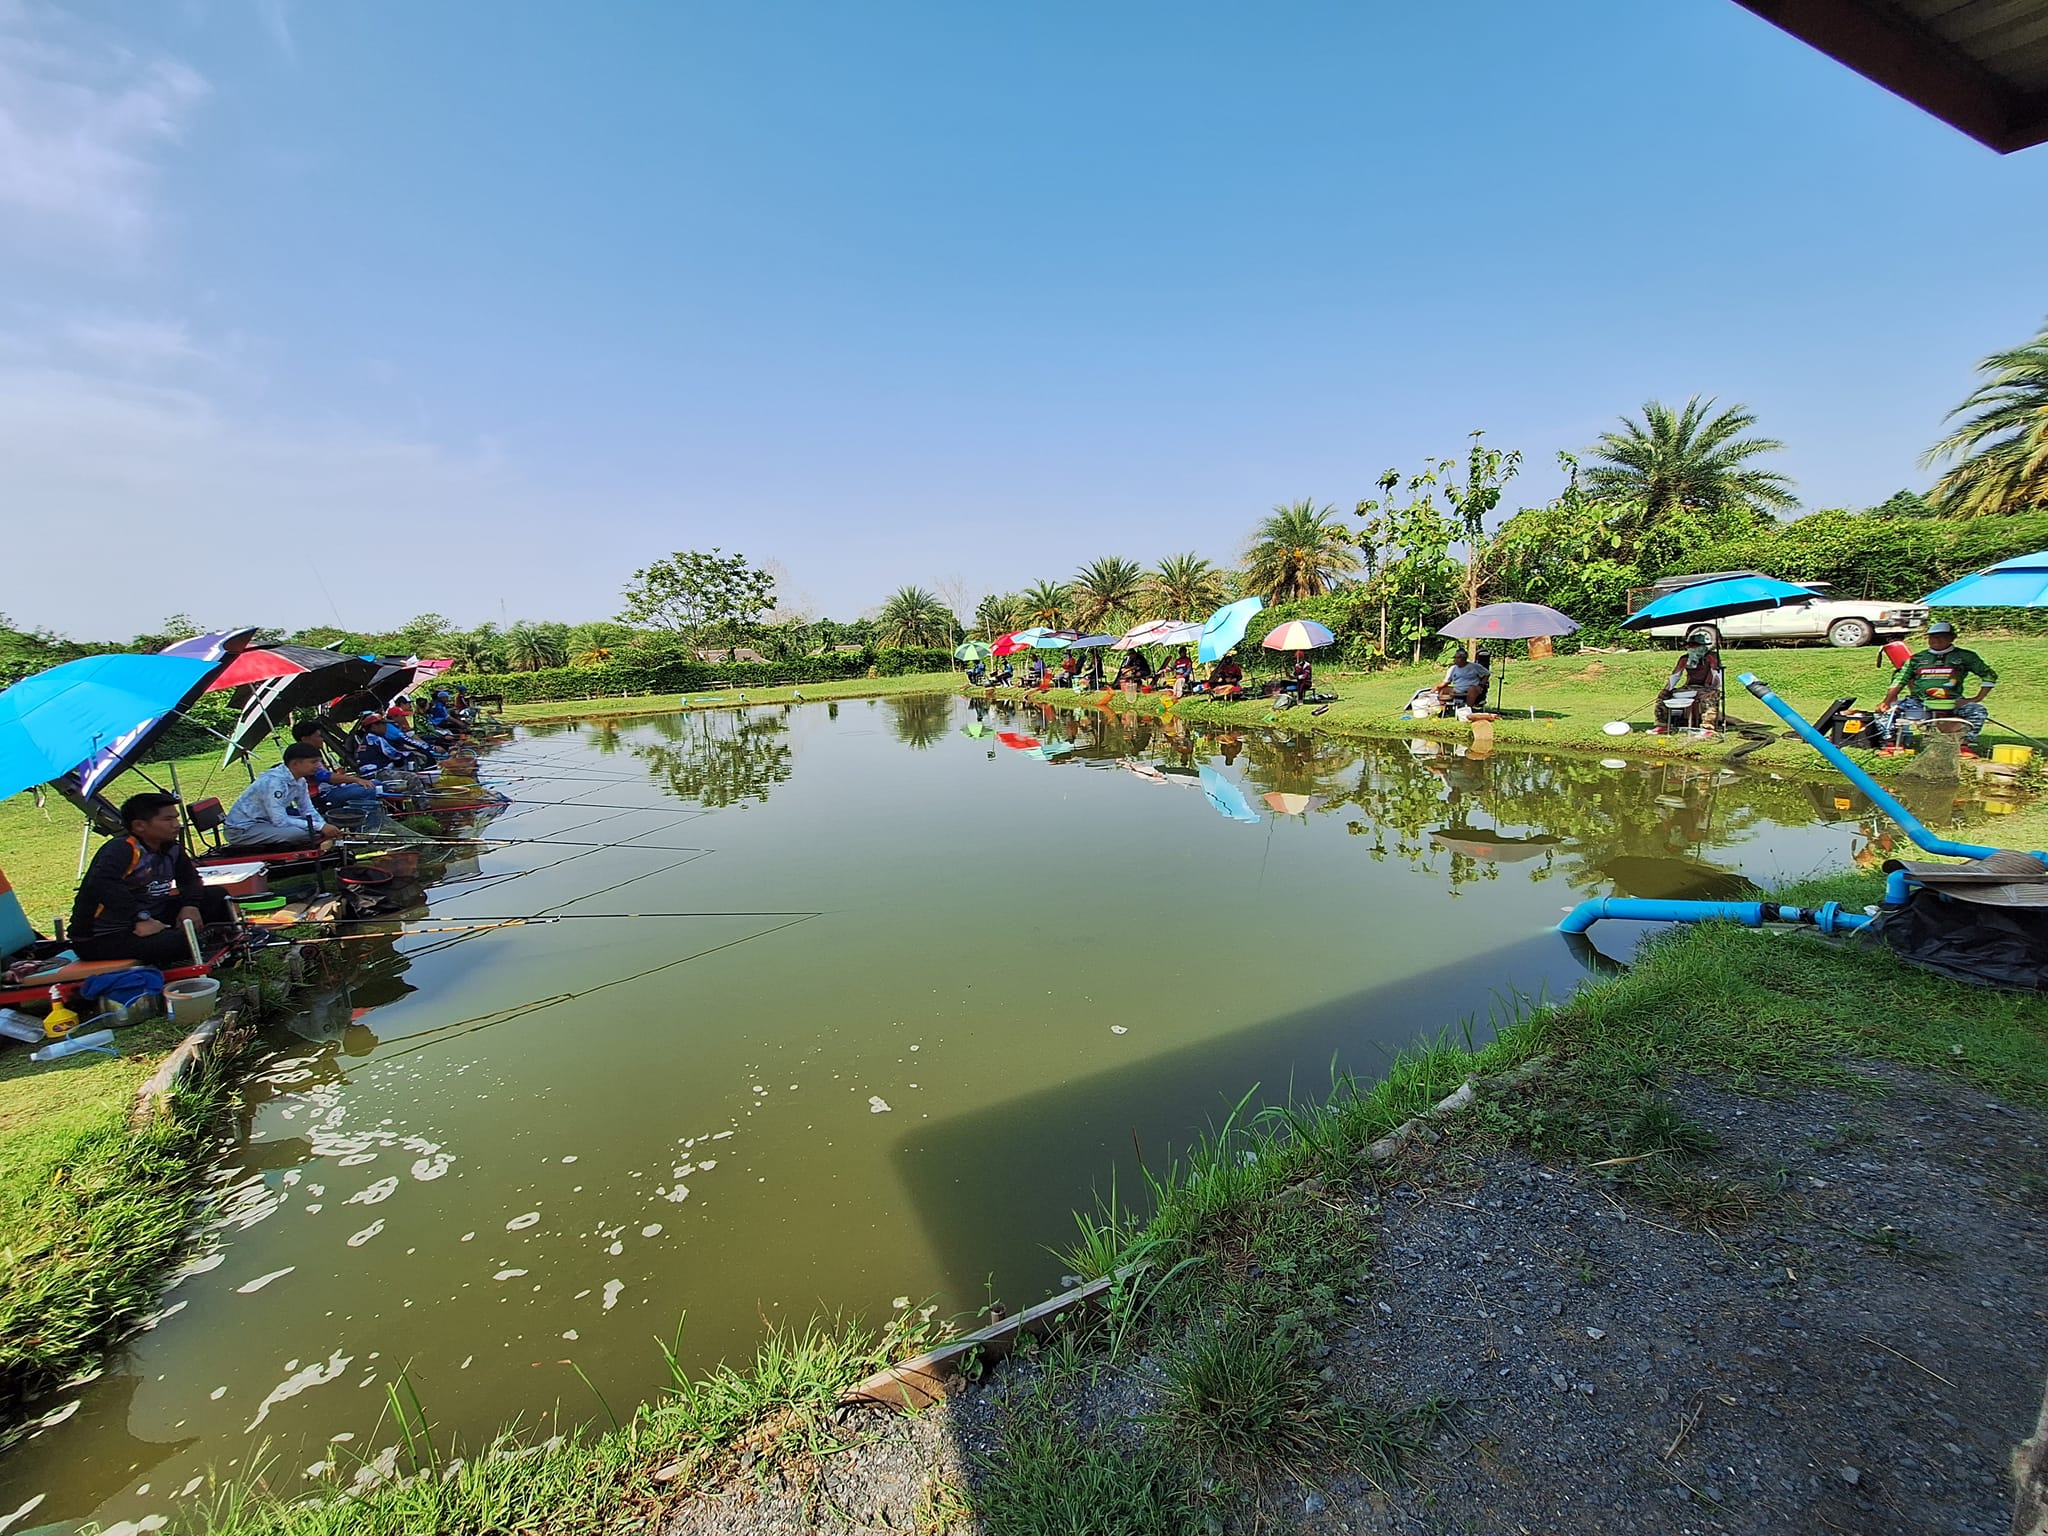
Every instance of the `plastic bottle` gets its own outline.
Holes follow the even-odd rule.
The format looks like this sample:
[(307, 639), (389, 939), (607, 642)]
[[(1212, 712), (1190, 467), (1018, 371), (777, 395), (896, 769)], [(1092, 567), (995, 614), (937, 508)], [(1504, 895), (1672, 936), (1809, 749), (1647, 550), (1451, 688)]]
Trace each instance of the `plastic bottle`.
[(48, 1062), (79, 1053), (99, 1049), (112, 1051), (114, 1038), (113, 1030), (100, 1030), (84, 1034), (56, 1040), (30, 1053), (30, 1060), (36, 1062)]
[(43, 1022), (44, 1035), (51, 1040), (62, 1040), (79, 1022), (79, 1016), (64, 1000), (60, 988), (53, 986), (50, 990), (51, 1008)]
[(42, 1019), (12, 1008), (0, 1007), (0, 1036), (25, 1043), (41, 1043), (45, 1038)]

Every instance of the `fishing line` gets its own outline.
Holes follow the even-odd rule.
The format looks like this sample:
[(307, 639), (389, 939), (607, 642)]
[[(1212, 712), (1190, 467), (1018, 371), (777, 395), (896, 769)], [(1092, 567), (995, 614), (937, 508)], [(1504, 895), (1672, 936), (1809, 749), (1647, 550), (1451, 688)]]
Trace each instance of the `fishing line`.
[(810, 916), (804, 916), (752, 935), (730, 941), (626, 976), (603, 982), (579, 992), (566, 992), (440, 1027), (376, 1059), (393, 1060), (430, 1045), (442, 1043), (470, 1032), (519, 1017), (672, 969), (732, 947), (770, 936), (810, 920)]
[[(501, 847), (524, 846), (558, 846), (591, 850), (616, 849), (675, 852), (700, 852), (713, 851), (704, 848), (673, 845), (650, 845), (624, 840), (601, 842), (539, 838), (497, 838), (473, 837), (438, 839), (423, 839), (374, 845), (387, 851), (402, 851), (408, 848), (435, 847), (466, 847), (481, 844), (492, 844)], [(348, 846), (361, 846), (360, 842), (350, 842)]]
[[(294, 940), (292, 946), (328, 944), (386, 939), (394, 942), (416, 936), (494, 931), (523, 926), (538, 926), (578, 920), (678, 920), (769, 917), (810, 918), (824, 915), (817, 911), (769, 910), (715, 910), (680, 912), (549, 913), (545, 909), (540, 913), (515, 917), (477, 917), (468, 922), (326, 935)], [(425, 951), (408, 952), (409, 959)], [(377, 919), (352, 919), (357, 922), (371, 922)]]

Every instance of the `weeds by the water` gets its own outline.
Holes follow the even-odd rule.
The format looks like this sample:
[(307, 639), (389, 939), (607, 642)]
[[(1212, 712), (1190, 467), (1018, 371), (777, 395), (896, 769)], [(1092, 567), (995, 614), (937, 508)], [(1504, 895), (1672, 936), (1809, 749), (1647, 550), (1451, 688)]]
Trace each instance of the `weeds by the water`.
[(1122, 1536), (1183, 1536), (1206, 1528), (1195, 1506), (1195, 1483), (1186, 1466), (1153, 1437), (1135, 1434), (1114, 1437), (1097, 1426), (1084, 1431), (1068, 1407), (1056, 1401), (1054, 1383), (1044, 1380), (1009, 1404), (1002, 1420), (1001, 1448), (977, 1460), (975, 1485), (968, 1498), (987, 1536), (1089, 1536), (1110, 1531)]

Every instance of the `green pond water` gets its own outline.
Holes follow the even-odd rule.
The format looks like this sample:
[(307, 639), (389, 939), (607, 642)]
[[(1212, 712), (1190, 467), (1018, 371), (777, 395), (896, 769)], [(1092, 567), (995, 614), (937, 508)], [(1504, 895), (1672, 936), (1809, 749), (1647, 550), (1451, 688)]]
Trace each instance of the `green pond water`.
[[(1848, 789), (1680, 766), (1244, 731), (1228, 734), (928, 696), (668, 717), (522, 732), (484, 768), (517, 803), (489, 825), (492, 837), (530, 839), (450, 861), (413, 915), (421, 927), (534, 914), (676, 914), (367, 940), (321, 950), (309, 1009), (276, 1039), (214, 1173), (211, 1227), (159, 1315), (92, 1380), (51, 1397), (40, 1433), (0, 1459), (0, 1522), (21, 1509), (14, 1530), (161, 1515), (211, 1466), (233, 1475), (267, 1443), (284, 1487), (338, 1463), (342, 1477), (394, 1441), (383, 1389), (405, 1371), (442, 1435), (601, 1414), (571, 1362), (621, 1411), (665, 1384), (657, 1336), (681, 1335), (687, 1366), (750, 1354), (763, 1322), (843, 1309), (880, 1317), (902, 1296), (970, 1314), (993, 1293), (1015, 1308), (1058, 1288), (1072, 1211), (1221, 1118), (1254, 1083), (1267, 1101), (1326, 1088), (1333, 1061), (1370, 1080), (1400, 1048), (1469, 1018), (1480, 1036), (1518, 999), (1566, 992), (1588, 973), (1553, 925), (1585, 894), (1722, 895), (1844, 864), (1872, 830)], [(1621, 956), (1639, 935), (1609, 924), (1595, 938)]]

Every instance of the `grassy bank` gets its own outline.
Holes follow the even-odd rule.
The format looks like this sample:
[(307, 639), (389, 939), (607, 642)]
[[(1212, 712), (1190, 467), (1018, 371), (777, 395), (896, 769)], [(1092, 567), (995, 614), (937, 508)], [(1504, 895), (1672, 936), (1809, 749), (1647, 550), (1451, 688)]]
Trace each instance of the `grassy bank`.
[(0, 1056), (0, 1278), (0, 1443), (15, 1426), (25, 1401), (85, 1366), (124, 1328), (155, 1307), (165, 1272), (186, 1239), (196, 1207), (195, 1175), (204, 1154), (209, 1120), (222, 1102), (229, 1067), (225, 1060), (207, 1070), (165, 1111), (138, 1128), (129, 1123), (136, 1093), (183, 1032), (160, 1019), (122, 1032), (120, 1058), (89, 1054), (46, 1066), (31, 1064), (21, 1049)]
[[(1502, 744), (1681, 757), (1722, 757), (1742, 742), (1732, 737), (1649, 736), (1655, 699), (1674, 662), (1674, 652), (1645, 650), (1611, 654), (1586, 654), (1507, 662), (1502, 718), (1495, 725), (1496, 740)], [(1318, 670), (1317, 687), (1337, 697), (1322, 715), (1298, 708), (1274, 715), (1263, 699), (1224, 704), (1196, 695), (1174, 706), (1176, 715), (1198, 723), (1281, 724), (1288, 729), (1469, 738), (1471, 728), (1455, 720), (1409, 721), (1402, 714), (1417, 688), (1441, 679), (1436, 667), (1391, 667), (1372, 674)], [(1736, 673), (1752, 671), (1810, 720), (1838, 697), (1854, 696), (1863, 707), (1876, 707), (1890, 681), (1875, 649), (1757, 648), (1727, 652), (1728, 712), (1736, 718), (1782, 729), (1782, 722), (1735, 684)], [(2048, 741), (2048, 638), (2008, 637), (1983, 642), (1982, 654), (2002, 674), (1991, 708), (2010, 726)], [(1816, 760), (1803, 744), (1777, 742), (1747, 758), (1756, 766), (1803, 769)], [(1632, 735), (1615, 739), (1602, 728), (1617, 719), (1632, 725)], [(1986, 730), (1984, 742), (2018, 741), (2020, 737), (1995, 726)], [(1156, 712), (1167, 696), (1140, 694), (1135, 707)], [(1880, 772), (1895, 771), (1896, 762), (1863, 755)], [(1056, 690), (1038, 697), (1071, 703), (1076, 696)], [(1111, 706), (1125, 708), (1120, 693)]]
[[(1748, 1085), (1857, 1082), (1844, 1063), (1866, 1057), (1911, 1064), (2016, 1103), (2048, 1108), (2048, 1002), (1967, 989), (1860, 946), (1715, 926), (1682, 930), (1647, 949), (1632, 970), (1522, 1019), (1476, 1050), (1447, 1042), (1406, 1054), (1380, 1082), (1338, 1081), (1327, 1098), (1233, 1121), (1153, 1175), (1139, 1201), (1082, 1216), (1069, 1259), (1085, 1275), (1142, 1262), (1143, 1276), (1114, 1288), (1106, 1313), (1090, 1330), (1042, 1349), (1036, 1411), (1012, 1413), (971, 1494), (949, 1485), (948, 1503), (994, 1533), (1089, 1530), (1109, 1506), (1132, 1532), (1202, 1530), (1203, 1505), (1270, 1472), (1336, 1455), (1391, 1480), (1450, 1411), (1440, 1403), (1335, 1399), (1316, 1368), (1318, 1341), (1368, 1262), (1374, 1234), (1358, 1200), (1323, 1200), (1322, 1190), (1373, 1188), (1365, 1148), (1466, 1081), (1542, 1061), (1544, 1075), (1518, 1094), (1482, 1103), (1466, 1133), (1575, 1163), (1612, 1163), (1617, 1184), (1668, 1209), (1671, 1221), (1729, 1218), (1748, 1192), (1699, 1171), (1688, 1127), (1662, 1091), (1680, 1073)], [(851, 1329), (771, 1341), (749, 1367), (688, 1384), (607, 1434), (570, 1438), (524, 1458), (472, 1461), (453, 1477), (421, 1476), (357, 1497), (331, 1493), (289, 1505), (245, 1485), (222, 1497), (208, 1528), (241, 1536), (401, 1530), (595, 1532), (626, 1516), (656, 1523), (661, 1505), (767, 1451), (754, 1477), (781, 1463), (799, 1480), (804, 1454), (841, 1444), (824, 1430), (828, 1402), (887, 1354), (888, 1341)], [(1065, 1422), (1058, 1411), (1061, 1386), (1142, 1354), (1157, 1361), (1168, 1407), (1137, 1453), (1102, 1427)], [(1851, 875), (1787, 890), (1788, 900), (1864, 903), (1878, 894), (1875, 879)]]
[(631, 695), (506, 706), (501, 718), (522, 724), (543, 723), (644, 714), (672, 714), (687, 709), (712, 709), (736, 705), (743, 697), (748, 704), (777, 704), (804, 701), (863, 698), (949, 690), (958, 686), (963, 674), (957, 671), (850, 679), (768, 688), (721, 689), (690, 694)]

